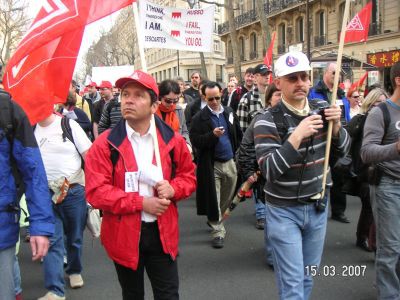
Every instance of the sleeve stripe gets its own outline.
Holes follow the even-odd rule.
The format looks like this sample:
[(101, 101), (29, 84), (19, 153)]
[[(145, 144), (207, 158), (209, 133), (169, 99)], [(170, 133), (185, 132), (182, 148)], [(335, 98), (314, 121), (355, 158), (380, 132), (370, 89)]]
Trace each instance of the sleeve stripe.
[(278, 171), (282, 174), (283, 174), (283, 172), (279, 167), (274, 157), (274, 155), (272, 155), (272, 159), (275, 166)]
[(283, 157), (280, 153), (279, 150), (276, 150), (276, 152), (279, 156), (281, 159), (285, 164), (287, 168), (290, 168), (290, 166)]

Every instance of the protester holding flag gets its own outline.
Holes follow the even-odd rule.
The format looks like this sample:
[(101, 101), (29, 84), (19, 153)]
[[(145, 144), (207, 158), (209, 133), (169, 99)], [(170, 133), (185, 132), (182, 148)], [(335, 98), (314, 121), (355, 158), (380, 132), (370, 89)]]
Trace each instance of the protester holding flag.
[[(157, 110), (159, 89), (153, 77), (143, 71), (136, 71), (129, 77), (121, 78), (116, 81), (116, 86), (121, 89), (121, 110), (123, 118), (114, 128), (103, 133), (94, 143), (87, 156), (85, 168), (87, 181), (86, 192), (89, 203), (94, 207), (101, 209), (103, 213), (101, 240), (109, 256), (114, 261), (124, 300), (144, 299), (144, 272), (145, 268), (151, 282), (155, 299), (179, 299), (178, 287), (179, 283), (177, 263), (179, 231), (178, 222), (177, 202), (190, 196), (195, 189), (196, 182), (192, 160), (183, 138), (163, 122), (158, 116), (154, 116), (155, 123), (150, 121)], [(158, 150), (161, 165), (154, 165), (153, 160), (156, 155)]]
[[(290, 52), (281, 56), (275, 63), (275, 83), (282, 93), (282, 101), (274, 107), (255, 117), (254, 130), (254, 138), (257, 160), (266, 183), (264, 189), (266, 196), (266, 226), (270, 244), (273, 250), (274, 268), (278, 285), (280, 299), (309, 299), (312, 287), (312, 277), (318, 269), (322, 254), (327, 224), (327, 212), (324, 205), (326, 198), (321, 196), (323, 164), (330, 157), (324, 157), (327, 137), (322, 114), (325, 120), (333, 122), (333, 156), (342, 156), (346, 153), (349, 145), (349, 136), (340, 123), (341, 110), (338, 106), (327, 107), (328, 103), (323, 100), (307, 98), (310, 85), (309, 72), (311, 68), (308, 58), (302, 52)], [(329, 178), (328, 186), (332, 185)]]

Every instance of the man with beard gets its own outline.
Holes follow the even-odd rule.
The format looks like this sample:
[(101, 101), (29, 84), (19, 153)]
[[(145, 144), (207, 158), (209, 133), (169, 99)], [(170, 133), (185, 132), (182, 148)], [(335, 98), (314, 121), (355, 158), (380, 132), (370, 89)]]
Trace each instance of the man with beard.
[(202, 79), (200, 73), (197, 71), (196, 71), (192, 73), (191, 78), (191, 87), (183, 92), (183, 94), (186, 94), (190, 96), (194, 101), (199, 100), (200, 100), (200, 95), (199, 86)]

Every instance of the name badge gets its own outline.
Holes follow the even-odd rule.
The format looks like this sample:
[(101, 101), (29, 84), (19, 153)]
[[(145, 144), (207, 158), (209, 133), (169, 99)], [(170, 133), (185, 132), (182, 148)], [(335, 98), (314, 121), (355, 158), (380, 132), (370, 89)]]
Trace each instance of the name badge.
[(138, 192), (138, 176), (137, 172), (125, 172), (125, 192), (129, 193), (130, 192)]

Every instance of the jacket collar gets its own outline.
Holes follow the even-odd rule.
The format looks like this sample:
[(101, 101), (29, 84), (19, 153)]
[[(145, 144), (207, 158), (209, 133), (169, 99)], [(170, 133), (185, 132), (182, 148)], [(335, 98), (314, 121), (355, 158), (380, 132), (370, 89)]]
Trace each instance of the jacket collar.
[[(125, 119), (121, 118), (120, 120), (112, 130), (107, 138), (110, 143), (117, 147), (119, 147), (127, 136), (127, 134), (125, 124)], [(155, 120), (155, 124), (158, 132), (161, 136), (166, 145), (172, 139), (174, 135), (174, 131), (166, 124), (156, 115), (154, 115)]]

